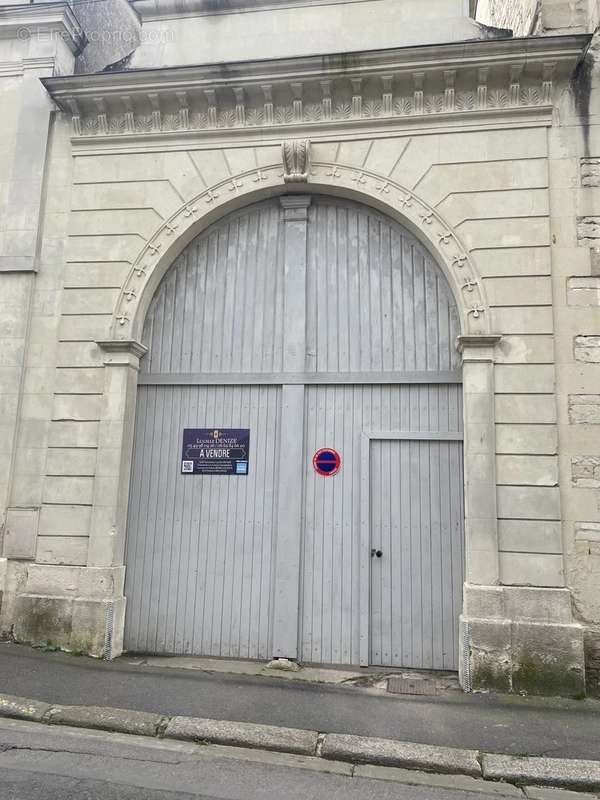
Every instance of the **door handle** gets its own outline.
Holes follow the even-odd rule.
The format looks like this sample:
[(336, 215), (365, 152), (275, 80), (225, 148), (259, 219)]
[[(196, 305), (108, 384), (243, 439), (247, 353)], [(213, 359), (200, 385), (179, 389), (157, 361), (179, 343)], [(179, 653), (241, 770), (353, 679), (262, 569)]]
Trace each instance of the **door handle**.
[(371, 548), (371, 557), (374, 557), (381, 558), (383, 554), (381, 550), (373, 548), (372, 550)]

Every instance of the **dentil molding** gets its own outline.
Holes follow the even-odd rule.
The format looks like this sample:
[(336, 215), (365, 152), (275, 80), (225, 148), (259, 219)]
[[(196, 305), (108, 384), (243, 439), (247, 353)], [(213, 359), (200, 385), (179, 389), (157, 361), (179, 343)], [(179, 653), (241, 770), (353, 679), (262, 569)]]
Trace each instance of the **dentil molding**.
[(226, 71), (219, 65), (119, 72), (43, 79), (46, 87), (61, 109), (71, 115), (73, 138), (110, 139), (196, 131), (219, 132), (281, 128), (339, 126), (417, 118), (511, 112), (552, 106), (556, 84), (568, 80), (589, 37), (573, 36), (518, 40), (498, 40), (352, 54), (343, 60), (340, 56), (312, 57), (228, 64)]

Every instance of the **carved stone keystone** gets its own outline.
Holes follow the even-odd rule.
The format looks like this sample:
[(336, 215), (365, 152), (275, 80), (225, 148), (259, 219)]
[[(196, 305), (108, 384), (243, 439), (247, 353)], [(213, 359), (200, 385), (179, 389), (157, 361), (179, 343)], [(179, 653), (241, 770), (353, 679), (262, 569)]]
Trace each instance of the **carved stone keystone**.
[(307, 182), (310, 168), (310, 140), (306, 139), (293, 139), (282, 142), (282, 157), (284, 169), (284, 182), (289, 183), (298, 183)]

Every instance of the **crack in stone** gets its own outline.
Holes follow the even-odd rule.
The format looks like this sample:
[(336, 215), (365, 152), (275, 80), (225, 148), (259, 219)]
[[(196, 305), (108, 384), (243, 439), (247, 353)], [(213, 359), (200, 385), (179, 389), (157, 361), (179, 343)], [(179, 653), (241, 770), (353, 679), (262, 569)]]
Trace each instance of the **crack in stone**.
[(102, 758), (112, 758), (124, 761), (132, 761), (156, 764), (166, 764), (179, 765), (187, 763), (191, 760), (172, 760), (167, 761), (161, 760), (154, 760), (150, 758), (135, 757), (129, 756), (105, 754), (92, 751), (80, 750), (75, 751), (64, 748), (41, 747), (37, 747), (21, 745), (8, 745), (0, 744), (0, 753), (15, 751), (44, 752), (71, 755), (84, 755)]

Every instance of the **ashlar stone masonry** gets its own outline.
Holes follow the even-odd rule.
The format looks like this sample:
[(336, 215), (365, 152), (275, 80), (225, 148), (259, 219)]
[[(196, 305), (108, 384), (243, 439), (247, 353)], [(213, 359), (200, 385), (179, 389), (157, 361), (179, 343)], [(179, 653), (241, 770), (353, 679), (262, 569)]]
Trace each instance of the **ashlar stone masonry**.
[[(0, 156), (0, 503), (2, 534), (0, 629), (7, 636), (111, 659), (121, 653), (133, 624), (127, 597), (141, 596), (149, 616), (135, 620), (155, 649), (166, 624), (172, 652), (236, 654), (213, 617), (192, 633), (183, 627), (172, 584), (136, 567), (172, 559), (172, 581), (189, 580), (195, 596), (220, 595), (231, 631), (246, 623), (273, 656), (324, 653), (320, 660), (396, 667), (427, 665), (429, 639), (408, 611), (406, 579), (396, 578), (389, 622), (411, 632), (411, 652), (378, 645), (383, 616), (372, 616), (371, 588), (399, 568), (399, 542), (411, 540), (420, 557), (416, 573), (431, 597), (458, 598), (447, 620), (420, 609), (434, 636), (452, 629), (450, 663), (458, 663), (463, 688), (575, 695), (598, 690), (599, 581), (600, 279), (597, 269), (600, 137), (595, 1), (479, 4), (464, 0), (329, 2), (234, 0), (221, 8), (201, 0), (111, 0), (110, 4), (78, 2), (0, 5), (0, 97), (4, 125)], [(274, 509), (271, 528), (248, 516), (242, 547), (227, 549), (218, 510), (183, 518), (181, 494), (221, 498), (224, 484), (180, 483), (181, 431), (168, 428), (187, 407), (186, 428), (247, 427), (251, 413), (274, 453), (290, 502), (264, 491), (256, 507)], [(163, 411), (142, 416), (170, 459), (155, 485), (164, 510), (148, 523), (142, 549), (131, 548), (131, 499), (147, 477), (136, 422), (149, 396)], [(339, 476), (317, 480), (301, 433), (307, 419), (319, 433), (311, 448), (335, 447), (351, 393), (359, 393), (373, 423), (353, 421)], [(199, 315), (184, 304), (199, 296), (211, 337), (201, 369), (172, 373), (169, 352), (187, 353), (183, 322)], [(372, 521), (381, 497), (397, 499), (407, 474), (418, 474), (432, 524), (406, 516), (407, 500), (375, 530)], [(457, 505), (445, 501), (445, 489), (411, 452), (462, 454), (447, 474), (460, 480)], [(418, 332), (423, 363), (394, 370), (396, 354), (410, 350), (390, 322), (397, 317)], [(328, 536), (302, 526), (307, 486), (332, 517)], [(352, 284), (336, 284), (356, 262), (356, 285), (371, 287), (356, 311), (331, 324)], [(247, 310), (242, 346), (235, 350), (235, 314), (215, 333), (211, 326), (228, 303)], [(414, 414), (424, 395), (441, 397), (451, 429)], [(352, 581), (354, 602), (330, 613), (323, 627), (306, 622)], [(282, 360), (245, 369), (242, 359), (260, 353), (265, 329)], [(256, 593), (242, 594), (269, 552), (274, 566)], [(220, 508), (231, 509), (250, 484), (237, 476)], [(449, 547), (448, 521), (459, 506), (460, 547)], [(346, 650), (334, 639), (344, 619), (356, 646)], [(166, 346), (155, 347), (145, 320), (156, 319)], [(335, 493), (347, 475), (357, 476), (344, 505)], [(249, 263), (257, 271), (242, 295), (233, 297)], [(375, 537), (385, 530), (391, 547), (378, 558)], [(344, 331), (357, 328), (362, 338), (344, 349)], [(301, 570), (311, 554), (325, 578)], [(411, 297), (408, 305), (385, 306), (396, 296)], [(238, 412), (232, 408), (233, 386), (240, 386)], [(412, 397), (405, 407), (385, 398)], [(437, 324), (443, 299), (447, 322)], [(406, 294), (395, 294), (400, 273)]]

